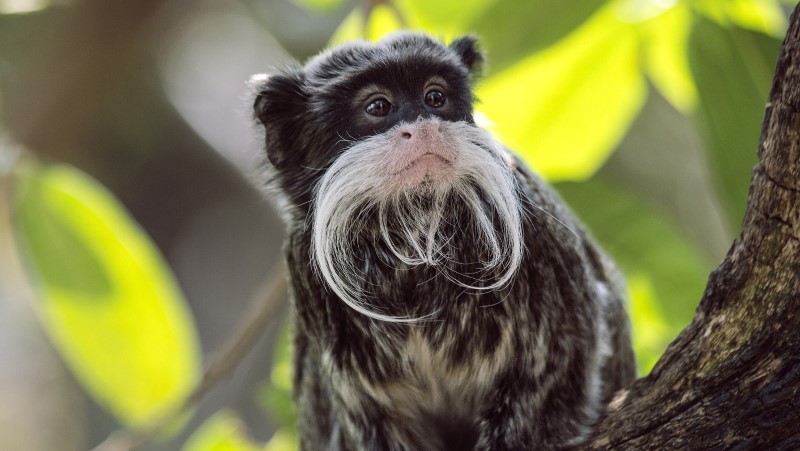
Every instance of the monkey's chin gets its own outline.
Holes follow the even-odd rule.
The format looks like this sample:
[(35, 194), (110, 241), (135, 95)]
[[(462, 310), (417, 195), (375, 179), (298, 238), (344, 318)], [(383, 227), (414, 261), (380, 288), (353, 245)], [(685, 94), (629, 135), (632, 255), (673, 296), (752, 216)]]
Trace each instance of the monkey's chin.
[(390, 175), (392, 185), (396, 190), (413, 189), (419, 187), (442, 187), (450, 184), (457, 175), (452, 162), (438, 155), (431, 153), (427, 153), (414, 160), (407, 166), (398, 172)]

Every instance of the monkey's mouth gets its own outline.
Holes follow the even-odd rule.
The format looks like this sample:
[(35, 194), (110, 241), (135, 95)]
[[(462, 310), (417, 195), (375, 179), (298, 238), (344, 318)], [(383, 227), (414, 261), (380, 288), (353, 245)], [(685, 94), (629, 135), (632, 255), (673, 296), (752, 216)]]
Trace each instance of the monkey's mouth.
[(435, 177), (446, 175), (451, 172), (453, 163), (452, 161), (438, 154), (431, 152), (427, 152), (413, 160), (400, 170), (390, 174), (394, 177), (405, 179), (416, 179), (420, 177), (430, 176)]

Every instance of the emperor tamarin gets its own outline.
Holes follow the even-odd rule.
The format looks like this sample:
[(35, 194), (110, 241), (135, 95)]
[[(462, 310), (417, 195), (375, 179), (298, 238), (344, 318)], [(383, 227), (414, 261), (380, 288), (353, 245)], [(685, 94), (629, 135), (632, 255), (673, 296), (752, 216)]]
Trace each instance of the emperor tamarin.
[(584, 440), (612, 394), (634, 378), (634, 362), (618, 273), (553, 191), (473, 120), (472, 84), (483, 60), (473, 37), (459, 38), (447, 46), (422, 34), (400, 32), (375, 43), (355, 42), (322, 53), (303, 65), (255, 79), (254, 113), (264, 128), (270, 188), (276, 193), (289, 228), (285, 249), (293, 297), (295, 394), (302, 450), (513, 450), (561, 448)]

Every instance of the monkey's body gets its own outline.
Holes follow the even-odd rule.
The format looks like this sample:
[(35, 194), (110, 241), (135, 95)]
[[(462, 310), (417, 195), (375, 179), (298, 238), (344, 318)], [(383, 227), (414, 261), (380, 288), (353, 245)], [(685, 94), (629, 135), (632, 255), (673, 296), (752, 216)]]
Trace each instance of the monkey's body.
[[(420, 35), (401, 35), (375, 45), (361, 44), (318, 56), (303, 69), (267, 80), (259, 89), (255, 110), (266, 128), (267, 152), (273, 167), (273, 187), (284, 202), (290, 229), (286, 249), (294, 302), (295, 328), (295, 386), (303, 450), (508, 450), (556, 448), (582, 441), (614, 392), (634, 379), (633, 357), (617, 272), (582, 230), (554, 193), (472, 123), (469, 72), (481, 60), (470, 38), (457, 41), (448, 48)], [(358, 94), (365, 87), (387, 97), (376, 100)], [(412, 99), (416, 91), (424, 93), (422, 105)], [(365, 105), (371, 117), (357, 116)]]

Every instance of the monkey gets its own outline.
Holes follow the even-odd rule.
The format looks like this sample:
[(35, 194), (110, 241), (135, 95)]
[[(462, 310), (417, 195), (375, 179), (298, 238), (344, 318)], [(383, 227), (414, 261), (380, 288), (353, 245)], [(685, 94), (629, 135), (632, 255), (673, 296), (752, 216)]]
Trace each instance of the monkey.
[(293, 324), (294, 397), (298, 410), (298, 436), (302, 450), (512, 450), (559, 449), (583, 442), (615, 392), (634, 380), (635, 368), (621, 274), (551, 188), (514, 154), (475, 122), (473, 87), (485, 62), (476, 37), (468, 35), (445, 44), (421, 32), (397, 32), (375, 42), (355, 41), (322, 52), (309, 60), (254, 79), (253, 117), (264, 136), (266, 187), (276, 201), (286, 224), (285, 259), (289, 274)]

